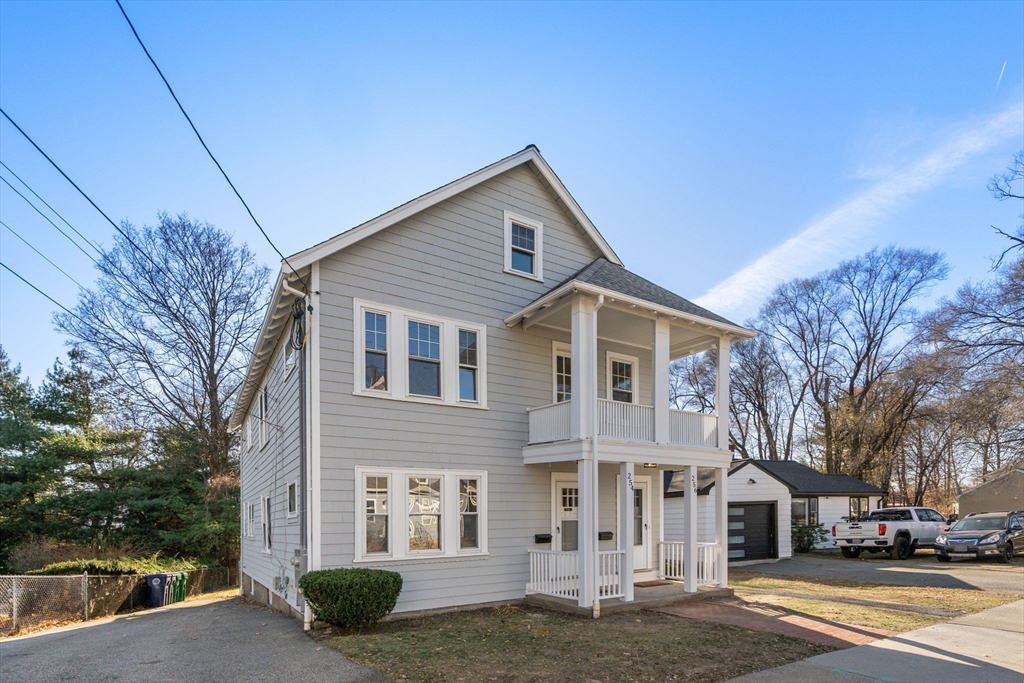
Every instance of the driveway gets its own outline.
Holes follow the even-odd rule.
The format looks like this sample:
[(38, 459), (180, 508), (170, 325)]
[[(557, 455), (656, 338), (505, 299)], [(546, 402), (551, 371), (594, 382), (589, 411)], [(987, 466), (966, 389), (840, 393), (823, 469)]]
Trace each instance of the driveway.
[(303, 631), (301, 623), (289, 617), (241, 602), (237, 597), (183, 603), (168, 607), (0, 641), (0, 682), (15, 683), (62, 681), (89, 682), (220, 682), (231, 683), (299, 681), (321, 683), (382, 683), (387, 680), (310, 639)]
[(940, 564), (931, 552), (918, 554), (906, 561), (893, 560), (882, 554), (854, 559), (823, 557), (812, 555), (801, 555), (774, 563), (758, 564), (736, 567), (736, 571), (744, 570), (779, 575), (839, 578), (878, 584), (970, 589), (1009, 593), (1024, 594), (1024, 561), (1020, 557), (1008, 566), (988, 562), (962, 561)]

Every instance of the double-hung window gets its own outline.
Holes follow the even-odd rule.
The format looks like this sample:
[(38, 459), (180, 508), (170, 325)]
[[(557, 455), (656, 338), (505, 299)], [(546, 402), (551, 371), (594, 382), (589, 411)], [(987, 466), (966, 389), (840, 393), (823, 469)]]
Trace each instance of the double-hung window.
[(850, 497), (850, 520), (857, 520), (861, 517), (866, 515), (870, 512), (869, 499), (868, 497)]
[(637, 378), (638, 358), (609, 352), (607, 352), (607, 398), (613, 401), (627, 403), (638, 403), (638, 393)]
[(427, 323), (410, 320), (408, 326), (409, 361), (408, 388), (409, 394), (422, 396), (441, 397), (441, 387), (440, 326)]
[(271, 506), (271, 499), (269, 495), (261, 497), (261, 517), (262, 539), (262, 547), (264, 551), (269, 552), (272, 548)]
[(260, 448), (265, 447), (269, 440), (269, 398), (268, 387), (264, 386), (260, 391), (259, 396), (259, 430)]
[(253, 538), (255, 534), (255, 525), (256, 503), (250, 500), (245, 504), (245, 513), (244, 528), (246, 537)]
[(793, 498), (791, 501), (791, 526), (814, 525), (818, 523), (818, 498), (815, 497), (811, 498)]
[(365, 514), (357, 518), (355, 561), (365, 561), (478, 555), (486, 552), (486, 472), (476, 471), (391, 469), (356, 467), (356, 480), (363, 493), (366, 506)]
[(505, 235), (505, 272), (514, 274), (538, 280), (543, 280), (543, 223), (508, 211), (504, 211)]
[(553, 342), (553, 375), (554, 381), (553, 394), (554, 402), (558, 403), (571, 400), (572, 394), (572, 372), (571, 349), (566, 345)]
[(289, 483), (287, 489), (287, 515), (289, 518), (293, 518), (297, 517), (299, 513), (298, 508), (298, 484), (297, 480)]
[(471, 330), (459, 329), (459, 400), (473, 402), (477, 401), (477, 386), (478, 354), (477, 350), (478, 338), (478, 332)]
[(392, 306), (354, 300), (354, 319), (356, 323), (354, 357), (356, 367), (354, 389), (356, 395), (426, 403), (437, 403), (475, 408), (487, 408), (486, 373), (486, 325), (441, 317)]

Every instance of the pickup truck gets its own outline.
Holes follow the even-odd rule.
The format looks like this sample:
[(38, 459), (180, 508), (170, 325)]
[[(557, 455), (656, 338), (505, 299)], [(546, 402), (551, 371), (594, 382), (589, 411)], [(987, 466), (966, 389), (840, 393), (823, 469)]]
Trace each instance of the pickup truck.
[(894, 559), (904, 560), (912, 556), (918, 547), (933, 547), (937, 537), (947, 527), (948, 521), (938, 512), (930, 508), (899, 507), (874, 510), (866, 517), (854, 521), (838, 523), (832, 527), (832, 534), (844, 557), (857, 559), (863, 551), (874, 553), (885, 551)]

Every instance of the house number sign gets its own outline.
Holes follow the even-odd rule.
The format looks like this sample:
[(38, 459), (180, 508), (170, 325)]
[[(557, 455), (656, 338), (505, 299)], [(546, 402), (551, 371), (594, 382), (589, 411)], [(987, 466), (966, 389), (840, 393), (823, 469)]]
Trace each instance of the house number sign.
[(696, 495), (697, 491), (697, 480), (695, 475), (691, 475), (691, 484), (692, 490)]
[(629, 492), (634, 490), (633, 480), (633, 476), (632, 473), (627, 473), (626, 479)]

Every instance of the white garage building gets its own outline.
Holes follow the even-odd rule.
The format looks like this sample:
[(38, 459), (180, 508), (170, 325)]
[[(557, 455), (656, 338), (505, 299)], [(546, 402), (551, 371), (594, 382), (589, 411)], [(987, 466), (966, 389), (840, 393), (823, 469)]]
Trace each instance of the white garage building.
[[(820, 523), (828, 530), (835, 523), (864, 514), (882, 506), (883, 490), (847, 475), (821, 473), (796, 461), (770, 461), (746, 459), (734, 462), (729, 471), (728, 556), (731, 563), (792, 557), (791, 529), (794, 525)], [(684, 526), (686, 483), (682, 472), (664, 472), (664, 520), (666, 541), (681, 541)], [(700, 468), (696, 482), (698, 498), (698, 541), (714, 542), (714, 470)], [(818, 548), (836, 547), (831, 537)]]

